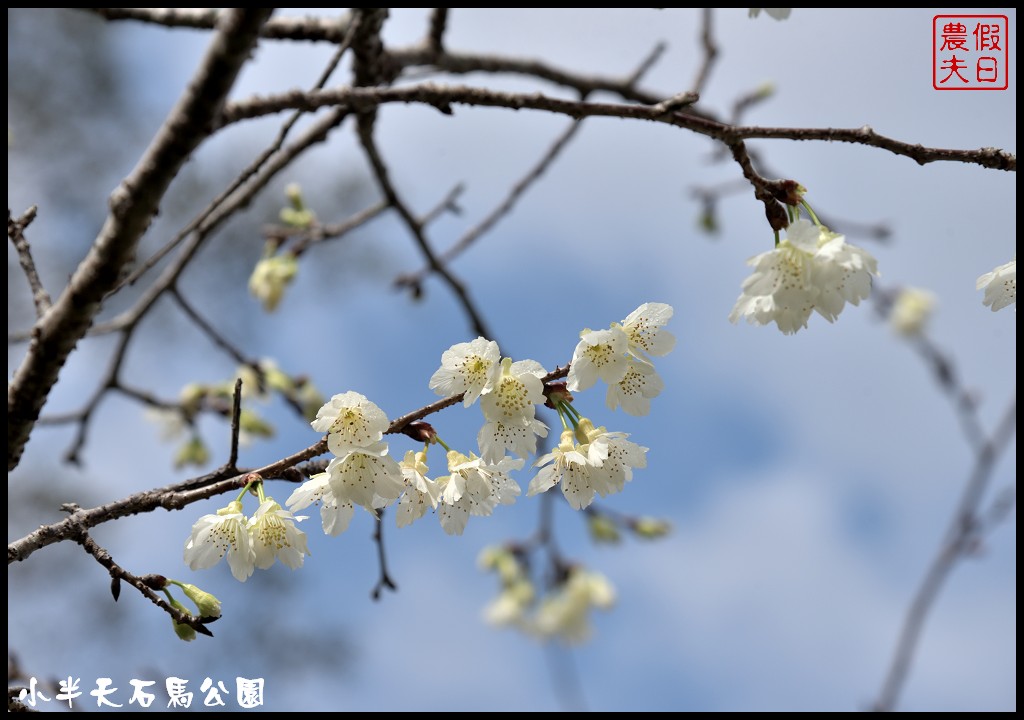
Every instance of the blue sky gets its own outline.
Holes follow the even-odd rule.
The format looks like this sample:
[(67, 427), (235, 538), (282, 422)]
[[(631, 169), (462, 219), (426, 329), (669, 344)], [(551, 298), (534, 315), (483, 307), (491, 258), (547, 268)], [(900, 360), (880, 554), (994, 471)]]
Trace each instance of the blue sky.
[[(579, 330), (620, 320), (645, 300), (671, 303), (677, 347), (657, 364), (667, 386), (644, 419), (608, 412), (599, 389), (578, 394), (582, 412), (650, 448), (648, 468), (607, 505), (622, 512), (665, 516), (675, 529), (664, 541), (594, 548), (573, 511), (559, 505), (556, 530), (565, 553), (606, 574), (619, 590), (616, 609), (597, 617), (594, 640), (572, 656), (589, 708), (613, 710), (852, 710), (867, 707), (879, 688), (907, 603), (940, 539), (972, 464), (954, 414), (915, 352), (878, 320), (870, 304), (847, 308), (833, 326), (816, 315), (797, 336), (726, 321), (751, 257), (772, 247), (761, 207), (747, 191), (721, 200), (717, 237), (700, 234), (690, 188), (739, 178), (735, 164), (714, 161), (715, 145), (675, 128), (595, 117), (507, 219), (455, 263), (506, 354), (536, 359), (550, 369), (569, 360)], [(315, 516), (305, 524), (313, 554), (300, 572), (277, 566), (242, 587), (223, 566), (192, 574), (181, 562), (181, 546), (193, 521), (220, 501), (125, 521), (95, 534), (124, 566), (193, 581), (220, 596), (226, 606), (214, 639), (183, 645), (139, 597), (124, 597), (114, 613), (99, 567), (78, 573), (73, 593), (52, 578), (83, 557), (77, 548), (49, 548), (9, 573), (10, 645), (37, 674), (132, 677), (259, 675), (269, 655), (325, 657), (268, 681), (267, 708), (296, 710), (558, 710), (545, 650), (524, 637), (484, 626), (479, 613), (497, 586), (474, 565), (481, 547), (532, 533), (538, 503), (526, 497), (450, 539), (431, 517), (387, 537), (398, 593), (369, 601), (377, 565), (365, 513), (339, 538), (323, 538)], [(982, 419), (991, 427), (1015, 391), (1015, 313), (984, 308), (974, 279), (1015, 256), (1015, 175), (947, 162), (925, 165), (869, 147), (774, 140), (750, 142), (776, 173), (802, 182), (815, 209), (837, 219), (890, 225), (889, 244), (849, 235), (878, 258), (884, 286), (924, 286), (940, 298), (930, 332), (979, 399)], [(961, 149), (994, 146), (1015, 152), (1015, 43), (1010, 42), (1010, 89), (1003, 92), (938, 92), (931, 87), (931, 22), (938, 10), (798, 10), (784, 23), (731, 8), (715, 14), (720, 55), (701, 103), (724, 115), (735, 98), (769, 81), (777, 92), (744, 118), (757, 125), (861, 127), (914, 143)], [(298, 285), (265, 323), (243, 284), (220, 286), (209, 309), (247, 353), (274, 357), (288, 372), (308, 372), (327, 395), (356, 389), (395, 417), (434, 399), (426, 384), (446, 347), (472, 338), (451, 294), (433, 279), (418, 305), (390, 288), (392, 275), (421, 265), (411, 239), (394, 218), (383, 218), (341, 244), (305, 256)], [(461, 216), (446, 216), (429, 229), (442, 249), (496, 204), (568, 123), (564, 117), (458, 107), (453, 119), (428, 108), (396, 106), (381, 110), (379, 141), (400, 190), (417, 211), (427, 211), (457, 182), (466, 182)], [(1013, 514), (989, 536), (980, 555), (957, 569), (930, 617), (901, 707), (918, 710), (1011, 710), (1016, 708), (1016, 528)], [(670, 48), (642, 84), (668, 96), (689, 86), (698, 61), (697, 10), (522, 11), (453, 9), (448, 47), (536, 57), (585, 72), (625, 75), (662, 39)], [(114, 397), (101, 406), (82, 471), (63, 469), (51, 460), (72, 438), (68, 430), (38, 430), (11, 485), (43, 476), (96, 503), (175, 480), (170, 455), (135, 405)], [(205, 47), (203, 34), (121, 26), (112, 33), (145, 122), (157, 126)], [(176, 327), (169, 342), (153, 327), (127, 366), (132, 380), (172, 397), (187, 380), (222, 380), (233, 365), (200, 340), (186, 355), (176, 345), (196, 337)], [(274, 186), (252, 212), (262, 221), (274, 215), (285, 181), (301, 183), (322, 220), (336, 220), (328, 175), (367, 176), (347, 129)], [(311, 84), (331, 53), (329, 47), (264, 44), (243, 75), (235, 97)], [(69, 366), (46, 411), (72, 410), (88, 395), (102, 344), (86, 342)], [(276, 131), (276, 120), (241, 125), (199, 153), (197, 162), (244, 166), (239, 150), (262, 147)], [(256, 466), (311, 444), (317, 435), (271, 404), (280, 435), (244, 451), (242, 462)], [(476, 407), (434, 417), (444, 438), (471, 449), (480, 417)], [(402, 45), (423, 34), (424, 12), (393, 10), (385, 40)], [(199, 263), (185, 281), (198, 291), (216, 285), (219, 266)], [(992, 487), (1015, 486), (1015, 443), (997, 466)], [(30, 181), (8, 187), (13, 210), (37, 201)], [(11, 538), (54, 516), (8, 518)], [(458, 81), (537, 89), (522, 79), (470, 77)], [(254, 236), (236, 262), (251, 267), (261, 248)], [(374, 261), (362, 278), (344, 270), (353, 258)], [(206, 428), (211, 445), (226, 432), (212, 421)], [(60, 229), (40, 213), (39, 233)], [(414, 445), (396, 437), (397, 455)]]

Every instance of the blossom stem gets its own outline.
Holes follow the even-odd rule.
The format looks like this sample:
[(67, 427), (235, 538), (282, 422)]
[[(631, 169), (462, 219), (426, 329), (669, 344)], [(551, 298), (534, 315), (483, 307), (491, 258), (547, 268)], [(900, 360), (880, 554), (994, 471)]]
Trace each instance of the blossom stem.
[(439, 435), (435, 435), (434, 439), (435, 439), (437, 443), (441, 445), (446, 451), (450, 452), (451, 450), (450, 446), (443, 441)]
[(819, 228), (823, 225), (813, 210), (807, 202), (808, 201), (801, 199), (801, 205), (806, 209), (812, 220)]
[(577, 413), (570, 403), (564, 400), (560, 400), (557, 404), (556, 408), (564, 430), (570, 429), (567, 419), (571, 422), (574, 429), (578, 422), (577, 418), (573, 413)]
[(569, 402), (564, 402), (566, 410), (569, 415), (574, 428), (578, 425), (579, 421), (583, 418), (582, 414)]
[(799, 209), (793, 206), (787, 205), (786, 208), (789, 219), (790, 225), (794, 222), (799, 219)]
[[(238, 496), (235, 498), (235, 502), (241, 502), (244, 496), (250, 491), (251, 487), (255, 481), (249, 481), (245, 486), (240, 492)], [(260, 488), (259, 492), (261, 501), (262, 503), (262, 483), (260, 483)]]

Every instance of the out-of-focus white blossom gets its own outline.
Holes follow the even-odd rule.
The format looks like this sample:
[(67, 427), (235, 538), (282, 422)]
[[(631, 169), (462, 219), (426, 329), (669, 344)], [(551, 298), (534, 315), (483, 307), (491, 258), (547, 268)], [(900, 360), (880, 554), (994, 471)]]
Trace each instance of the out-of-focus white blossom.
[(936, 303), (936, 296), (932, 293), (918, 288), (908, 287), (901, 290), (893, 302), (889, 316), (890, 326), (898, 333), (906, 337), (914, 337), (921, 334), (931, 315)]
[(761, 11), (764, 10), (766, 14), (776, 20), (782, 20), (786, 19), (790, 16), (792, 8), (749, 8), (748, 16), (752, 18), (758, 17)]
[(533, 631), (543, 639), (557, 639), (567, 644), (574, 645), (585, 641), (591, 636), (590, 615), (593, 608), (608, 610), (615, 602), (615, 592), (610, 582), (603, 575), (580, 568), (573, 568), (562, 585), (542, 600), (532, 624)]

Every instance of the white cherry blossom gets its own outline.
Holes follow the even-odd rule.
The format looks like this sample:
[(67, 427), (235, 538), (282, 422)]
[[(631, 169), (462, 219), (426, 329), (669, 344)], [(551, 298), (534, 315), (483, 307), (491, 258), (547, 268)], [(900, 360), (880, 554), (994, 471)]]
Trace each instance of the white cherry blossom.
[(263, 570), (271, 567), (276, 559), (280, 559), (282, 563), (293, 569), (297, 569), (303, 565), (304, 556), (309, 554), (305, 533), (297, 529), (294, 522), (306, 519), (306, 516), (295, 516), (289, 511), (284, 509), (271, 498), (267, 496), (249, 522), (249, 531), (251, 535), (255, 566)]
[(190, 536), (185, 543), (184, 559), (192, 570), (210, 568), (226, 556), (233, 576), (243, 583), (254, 571), (254, 553), (248, 528), (248, 520), (242, 511), (243, 507), (241, 501), (233, 501), (213, 514), (204, 515), (194, 524)]
[(441, 396), (448, 396), (464, 393), (463, 405), (469, 407), (483, 392), (489, 392), (500, 372), (500, 353), (497, 343), (480, 337), (470, 342), (456, 344), (442, 353), (441, 367), (429, 379), (429, 387)]
[(978, 290), (984, 289), (985, 293), (983, 302), (984, 306), (990, 306), (992, 311), (996, 311), (1016, 303), (1016, 263), (1015, 259), (996, 268), (991, 272), (984, 274), (977, 279), (976, 286)]

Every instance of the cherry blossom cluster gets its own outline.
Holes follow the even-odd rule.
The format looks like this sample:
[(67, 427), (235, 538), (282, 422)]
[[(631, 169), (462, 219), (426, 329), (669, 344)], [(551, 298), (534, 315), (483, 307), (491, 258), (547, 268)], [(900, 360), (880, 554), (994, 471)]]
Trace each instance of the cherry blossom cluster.
[[(775, 234), (775, 248), (747, 260), (755, 271), (742, 283), (742, 291), (729, 316), (729, 321), (735, 324), (742, 318), (755, 325), (775, 324), (783, 334), (793, 334), (806, 327), (813, 312), (832, 322), (837, 319), (847, 303), (857, 305), (870, 295), (873, 277), (879, 276), (876, 259), (865, 250), (847, 242), (844, 236), (833, 232), (820, 221), (802, 196), (806, 192), (801, 186), (799, 205), (788, 206), (790, 223), (783, 238)], [(895, 298), (890, 311), (890, 322), (895, 332), (911, 338), (921, 333), (935, 305), (935, 297), (924, 290), (908, 289)], [(1016, 303), (1016, 258), (977, 278), (976, 288), (985, 290), (984, 304), (995, 311)], [(811, 219), (798, 217), (804, 209)]]
[[(479, 401), (484, 421), (476, 437), (479, 454), (454, 449), (427, 423), (417, 422), (415, 436), (424, 443), (420, 449), (407, 451), (400, 462), (393, 458), (384, 436), (391, 424), (383, 409), (354, 390), (338, 394), (320, 407), (310, 427), (325, 435), (332, 458), (324, 469), (295, 489), (285, 503), (287, 510), (263, 495), (262, 481), (253, 481), (262, 504), (250, 520), (243, 512), (244, 493), (216, 513), (204, 516), (196, 523), (186, 544), (185, 559), (193, 569), (210, 567), (226, 556), (235, 578), (245, 581), (256, 568), (268, 568), (277, 558), (294, 569), (308, 552), (305, 535), (294, 524), (306, 517), (293, 514), (318, 503), (324, 532), (335, 537), (347, 529), (358, 505), (378, 518), (383, 507), (395, 506), (396, 525), (404, 528), (433, 510), (447, 534), (462, 535), (470, 516), (490, 516), (499, 505), (513, 504), (522, 490), (511, 474), (537, 453), (538, 438), (547, 436), (548, 427), (536, 417), (539, 404), (555, 409), (563, 428), (558, 446), (535, 461), (538, 469), (527, 494), (534, 495), (559, 485), (572, 508), (585, 509), (596, 497), (621, 491), (635, 469), (645, 467), (648, 449), (628, 440), (626, 434), (597, 427), (574, 407), (571, 391), (583, 391), (601, 378), (608, 384), (607, 405), (637, 415), (649, 413), (650, 401), (664, 386), (651, 358), (667, 355), (676, 340), (665, 328), (674, 311), (664, 303), (646, 303), (604, 331), (583, 330), (574, 354), (568, 383), (544, 383), (548, 371), (537, 361), (502, 357), (496, 342), (480, 338), (454, 345), (443, 353), (440, 366), (427, 383), (437, 394), (447, 397), (460, 396), (466, 408)], [(447, 474), (431, 478), (427, 455), (433, 444), (444, 448)]]
[[(296, 528), (295, 522), (307, 519), (303, 516), (295, 516), (264, 493), (262, 481), (255, 481), (246, 486), (237, 498), (213, 514), (204, 515), (195, 523), (185, 544), (184, 559), (192, 570), (211, 568), (225, 556), (233, 576), (243, 582), (251, 576), (256, 568), (267, 569), (278, 559), (293, 570), (303, 566), (304, 556), (309, 554), (305, 533)], [(252, 517), (245, 516), (242, 500), (252, 486), (261, 502)]]
[(591, 635), (590, 615), (594, 609), (608, 610), (615, 602), (615, 591), (608, 579), (601, 574), (575, 564), (561, 569), (556, 580), (546, 592), (540, 595), (531, 580), (523, 555), (514, 548), (500, 547), (488, 547), (481, 553), (479, 562), (482, 569), (496, 572), (501, 584), (499, 595), (484, 608), (484, 619), (492, 625), (515, 628), (542, 641), (557, 640), (569, 645), (575, 645), (587, 641)]
[(747, 263), (755, 268), (753, 274), (743, 282), (742, 291), (728, 318), (733, 324), (742, 318), (755, 325), (775, 324), (784, 334), (792, 334), (806, 327), (812, 312), (816, 312), (830, 322), (835, 322), (847, 303), (857, 305), (871, 293), (871, 276), (878, 276), (877, 261), (867, 251), (846, 242), (844, 236), (833, 232), (815, 220), (797, 219), (788, 226), (786, 237), (777, 241), (775, 249), (750, 258)]

